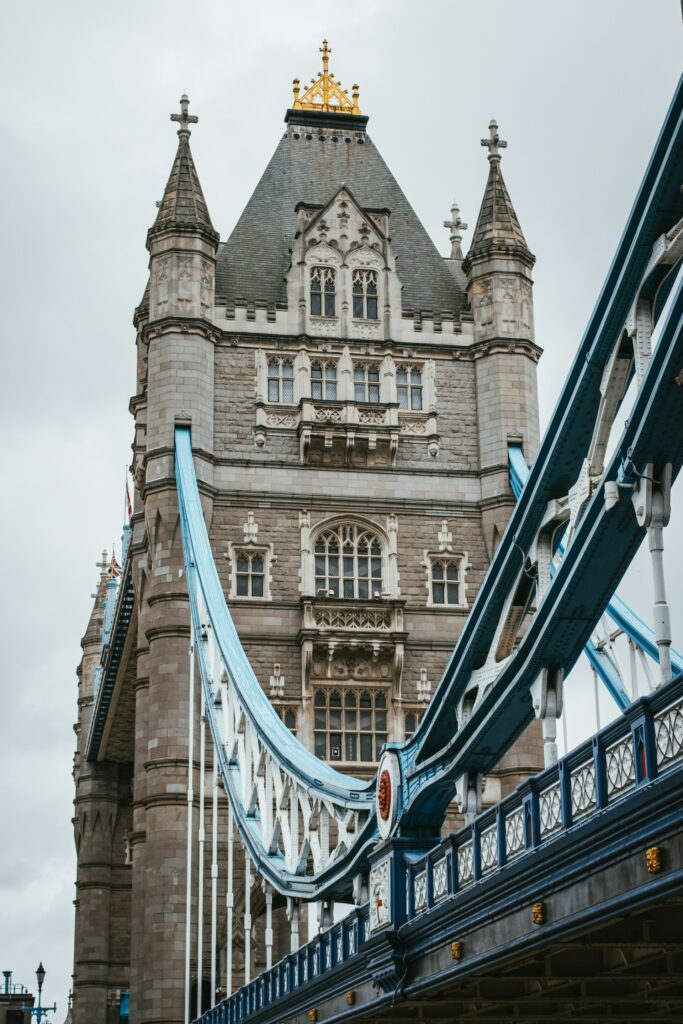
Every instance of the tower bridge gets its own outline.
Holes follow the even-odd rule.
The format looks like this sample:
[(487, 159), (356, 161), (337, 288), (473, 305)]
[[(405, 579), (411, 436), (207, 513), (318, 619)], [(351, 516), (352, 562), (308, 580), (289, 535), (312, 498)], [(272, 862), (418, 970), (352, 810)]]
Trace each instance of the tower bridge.
[[(683, 954), (677, 920), (683, 889), (683, 658), (674, 645), (666, 595), (664, 532), (683, 455), (683, 83), (675, 93), (596, 305), (544, 437), (539, 439), (531, 272), (535, 265), (501, 173), (502, 140), (495, 120), (483, 142), (489, 167), (481, 208), (466, 257), (457, 203), (450, 212), (450, 257), (441, 258), (371, 141), (357, 85), (348, 93), (330, 72), (330, 46), (322, 43), (323, 69), (304, 91), (296, 79), (284, 136), (231, 235), (223, 243), (213, 226), (190, 149), (189, 100), (181, 98), (176, 158), (149, 237), (150, 277), (136, 315), (138, 361), (133, 458), (134, 499), (119, 568), (103, 569), (80, 665), (75, 834), (78, 857), (73, 1023), (113, 1018), (113, 993), (129, 991), (131, 1021), (215, 1023), (405, 1019), (440, 1020), (678, 1020), (683, 1008)], [(621, 711), (614, 722), (559, 758), (556, 730), (572, 690), (571, 669), (584, 656)], [(649, 625), (617, 595), (620, 579), (647, 535), (655, 605)], [(630, 674), (616, 650), (619, 636), (627, 644)]]

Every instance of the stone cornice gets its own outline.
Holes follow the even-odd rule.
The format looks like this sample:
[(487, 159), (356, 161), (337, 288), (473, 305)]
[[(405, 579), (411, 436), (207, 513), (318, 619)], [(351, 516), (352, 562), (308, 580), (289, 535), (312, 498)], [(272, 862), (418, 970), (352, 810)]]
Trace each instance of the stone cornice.
[(146, 341), (169, 334), (198, 335), (215, 343), (220, 339), (220, 331), (210, 321), (197, 317), (190, 317), (184, 318), (175, 316), (161, 318), (145, 325), (141, 331), (143, 337)]

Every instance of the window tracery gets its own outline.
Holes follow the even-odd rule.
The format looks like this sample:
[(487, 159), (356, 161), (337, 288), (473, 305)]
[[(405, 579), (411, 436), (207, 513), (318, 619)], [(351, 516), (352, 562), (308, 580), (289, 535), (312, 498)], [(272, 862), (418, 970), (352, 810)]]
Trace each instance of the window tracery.
[(311, 396), (313, 400), (337, 400), (337, 366), (335, 361), (315, 361), (311, 363), (310, 371), (311, 379)]
[(246, 549), (238, 549), (234, 551), (235, 565), (235, 597), (263, 598), (265, 593), (265, 559), (263, 551), (254, 551)]
[(370, 364), (356, 363), (354, 366), (354, 401), (379, 404), (380, 400), (380, 367), (376, 364)]
[(363, 319), (378, 320), (378, 276), (376, 271), (364, 269), (355, 269), (352, 275), (353, 318)]
[(268, 360), (267, 373), (267, 385), (268, 403), (294, 403), (294, 365), (292, 359), (281, 359), (272, 357)]
[(329, 761), (366, 762), (377, 761), (388, 736), (387, 725), (387, 697), (385, 692), (379, 689), (335, 688), (317, 688), (314, 694), (314, 749), (317, 756)]
[(289, 707), (278, 708), (278, 715), (286, 726), (295, 737), (297, 734), (297, 716), (296, 709)]
[(429, 560), (429, 603), (433, 605), (462, 606), (464, 602), (463, 587), (463, 559), (458, 557), (431, 556)]
[(422, 367), (415, 365), (398, 365), (396, 369), (396, 385), (398, 405), (400, 410), (423, 411), (423, 388)]
[(316, 594), (329, 597), (362, 600), (381, 597), (383, 590), (383, 547), (378, 535), (368, 529), (352, 524), (341, 524), (338, 526), (326, 529), (317, 536), (314, 547), (315, 567), (315, 586)]
[(328, 267), (315, 266), (310, 269), (310, 315), (315, 316), (336, 317), (336, 271)]

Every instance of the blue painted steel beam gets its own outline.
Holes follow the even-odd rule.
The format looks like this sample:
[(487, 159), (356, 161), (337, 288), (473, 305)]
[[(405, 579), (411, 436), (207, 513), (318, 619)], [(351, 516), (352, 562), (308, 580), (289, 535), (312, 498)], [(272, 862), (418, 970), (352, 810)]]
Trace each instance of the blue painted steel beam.
[[(514, 585), (520, 569), (520, 550), (529, 551), (550, 499), (564, 497), (577, 478), (589, 446), (601, 399), (600, 384), (604, 366), (620, 335), (655, 241), (683, 216), (683, 197), (679, 188), (683, 173), (683, 77), (679, 82), (607, 278), (531, 470), (529, 478), (465, 624), (451, 660), (410, 744), (420, 748), (420, 757), (431, 757), (446, 749), (454, 728), (454, 710), (471, 671), (484, 663), (506, 599)], [(623, 550), (623, 567), (633, 557)]]

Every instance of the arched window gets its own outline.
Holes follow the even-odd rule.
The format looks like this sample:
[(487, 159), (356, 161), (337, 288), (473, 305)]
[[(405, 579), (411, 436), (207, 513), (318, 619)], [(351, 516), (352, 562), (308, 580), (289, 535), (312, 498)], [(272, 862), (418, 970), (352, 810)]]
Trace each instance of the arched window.
[(461, 595), (461, 583), (460, 560), (451, 558), (432, 558), (430, 566), (430, 576), (431, 603), (435, 605), (458, 605), (462, 604)]
[(335, 362), (331, 361), (322, 362), (314, 360), (311, 364), (311, 396), (313, 400), (336, 400), (337, 396), (337, 367)]
[(315, 543), (315, 575), (316, 593), (337, 598), (365, 600), (381, 596), (383, 588), (382, 569), (382, 545), (378, 536), (368, 529), (352, 524), (342, 524), (319, 533)]
[(404, 410), (421, 411), (423, 407), (422, 369), (415, 366), (405, 366), (399, 365), (396, 370), (396, 380), (398, 404), (400, 409)]
[(314, 693), (314, 748), (317, 756), (330, 761), (371, 762), (378, 760), (381, 750), (387, 739), (387, 698), (384, 691), (377, 689), (334, 689), (320, 688)]
[(322, 267), (312, 267), (310, 273), (310, 314), (316, 316), (336, 317), (336, 272), (332, 268)]
[(404, 717), (404, 728), (405, 738), (408, 739), (413, 735), (419, 722), (419, 713), (412, 711), (408, 711)]
[(234, 556), (236, 560), (235, 569), (235, 596), (260, 598), (264, 596), (265, 566), (264, 554), (260, 551), (240, 550), (235, 551)]
[(279, 709), (278, 714), (285, 725), (293, 735), (297, 735), (297, 720), (296, 709), (289, 707)]
[(378, 320), (378, 276), (375, 271), (358, 269), (353, 271), (352, 282), (353, 308), (353, 318)]
[(274, 403), (292, 403), (294, 399), (294, 365), (290, 359), (271, 358), (268, 362), (268, 401)]
[(359, 402), (380, 403), (380, 367), (376, 364), (362, 364), (358, 363), (354, 365), (354, 399)]

